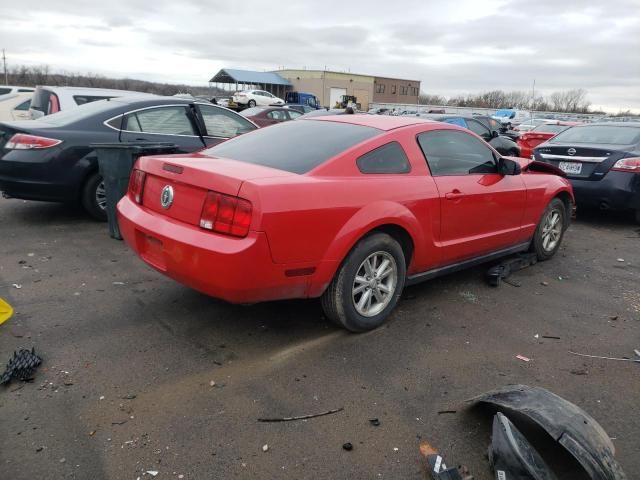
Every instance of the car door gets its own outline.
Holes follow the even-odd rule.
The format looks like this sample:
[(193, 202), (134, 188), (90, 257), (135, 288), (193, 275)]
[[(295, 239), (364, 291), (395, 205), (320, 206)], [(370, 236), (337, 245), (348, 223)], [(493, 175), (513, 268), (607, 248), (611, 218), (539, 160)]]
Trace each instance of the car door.
[(199, 120), (204, 129), (203, 136), (204, 140), (207, 146), (212, 146), (234, 137), (258, 128), (255, 124), (242, 116), (234, 112), (224, 108), (212, 105), (200, 104), (196, 104)]
[(439, 242), (442, 264), (449, 264), (495, 251), (514, 245), (521, 239), (520, 232), (526, 201), (526, 189), (521, 175), (499, 175), (497, 169), (497, 156), (487, 144), (470, 133), (450, 129), (425, 132), (418, 136), (418, 141), (439, 192), (441, 221)]
[(267, 106), (271, 103), (270, 101), (271, 99), (264, 94), (267, 92), (260, 91), (256, 91), (255, 94), (256, 94), (257, 104), (263, 106)]
[(205, 143), (196, 129), (195, 118), (188, 105), (182, 104), (178, 105), (166, 105), (149, 107), (126, 113), (123, 118), (122, 129), (120, 136), (122, 142), (169, 142), (177, 145), (179, 152), (186, 153), (195, 151), (205, 148)]

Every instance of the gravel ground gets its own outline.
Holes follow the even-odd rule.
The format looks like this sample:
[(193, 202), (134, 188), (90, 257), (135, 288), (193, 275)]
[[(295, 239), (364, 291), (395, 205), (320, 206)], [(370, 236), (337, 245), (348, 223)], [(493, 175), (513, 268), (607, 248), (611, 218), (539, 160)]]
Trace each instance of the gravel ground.
[[(161, 276), (138, 260), (123, 243), (108, 238), (105, 227), (59, 205), (0, 199), (0, 296), (15, 306), (16, 314), (0, 327), (0, 362), (6, 361), (15, 349), (34, 346), (44, 360), (33, 382), (0, 388), (0, 464), (3, 478), (16, 480), (40, 478), (119, 479), (153, 478), (147, 471), (158, 471), (157, 479), (264, 478), (424, 478), (417, 451), (421, 438), (442, 449), (450, 464), (467, 464), (477, 480), (493, 479), (485, 455), (490, 439), (490, 414), (466, 407), (465, 399), (511, 382), (542, 386), (576, 403), (598, 420), (615, 442), (618, 459), (630, 479), (640, 477), (639, 364), (573, 357), (567, 350), (614, 357), (631, 356), (640, 343), (640, 229), (628, 217), (592, 213), (571, 225), (560, 253), (552, 260), (521, 271), (511, 277), (514, 284), (492, 288), (484, 282), (485, 268), (468, 270), (407, 289), (388, 326), (363, 335), (347, 334), (324, 321), (318, 301), (281, 302), (237, 307), (201, 295)], [(310, 414), (343, 407), (340, 413), (303, 421), (261, 424), (256, 418)], [(342, 449), (345, 441), (353, 444), (351, 452)], [(531, 358), (529, 363), (515, 358), (518, 354)], [(380, 426), (369, 424), (378, 417)]]

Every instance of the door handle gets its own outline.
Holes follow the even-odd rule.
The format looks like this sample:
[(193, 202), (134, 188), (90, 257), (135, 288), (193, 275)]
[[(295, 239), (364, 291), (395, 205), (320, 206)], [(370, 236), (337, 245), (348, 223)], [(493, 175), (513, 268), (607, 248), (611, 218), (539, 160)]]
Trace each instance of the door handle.
[(451, 192), (449, 192), (445, 194), (445, 198), (448, 200), (457, 200), (463, 197), (464, 195), (463, 193), (456, 189)]

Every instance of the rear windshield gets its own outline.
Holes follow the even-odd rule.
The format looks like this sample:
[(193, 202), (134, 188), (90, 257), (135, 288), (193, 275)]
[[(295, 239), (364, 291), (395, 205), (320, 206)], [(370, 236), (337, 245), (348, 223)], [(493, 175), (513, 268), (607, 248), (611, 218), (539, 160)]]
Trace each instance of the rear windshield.
[(206, 155), (227, 158), (253, 164), (261, 165), (299, 174), (306, 173), (341, 152), (381, 133), (380, 129), (358, 125), (326, 121), (295, 121), (267, 127), (238, 137), (203, 151)]
[(554, 137), (550, 143), (586, 143), (605, 144), (626, 145), (637, 144), (640, 140), (640, 127), (605, 125), (591, 125), (589, 126), (575, 127), (564, 131)]
[(536, 132), (547, 133), (555, 133), (560, 132), (568, 128), (570, 128), (569, 127), (565, 125), (551, 124), (544, 124), (534, 127), (532, 131)]
[[(103, 101), (92, 102), (78, 107), (65, 110), (49, 115), (40, 119), (40, 121), (59, 126), (73, 123), (84, 118), (101, 112), (110, 110), (119, 105), (108, 100), (101, 100)], [(32, 108), (33, 106), (33, 99), (32, 101)]]
[(245, 117), (253, 116), (256, 115), (265, 110), (265, 108), (261, 107), (252, 107), (254, 108), (249, 108), (241, 111), (240, 114), (241, 115)]

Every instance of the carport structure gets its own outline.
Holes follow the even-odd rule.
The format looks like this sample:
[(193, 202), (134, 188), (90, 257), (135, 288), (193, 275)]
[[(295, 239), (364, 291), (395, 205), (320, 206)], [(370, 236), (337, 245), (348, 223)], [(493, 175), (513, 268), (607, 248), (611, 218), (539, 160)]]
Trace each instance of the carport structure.
[(220, 89), (221, 84), (223, 89), (228, 90), (232, 88), (231, 86), (235, 85), (235, 90), (260, 89), (267, 91), (283, 99), (286, 92), (292, 88), (292, 84), (287, 80), (276, 73), (270, 72), (261, 72), (226, 68), (221, 70), (209, 80), (209, 85)]

